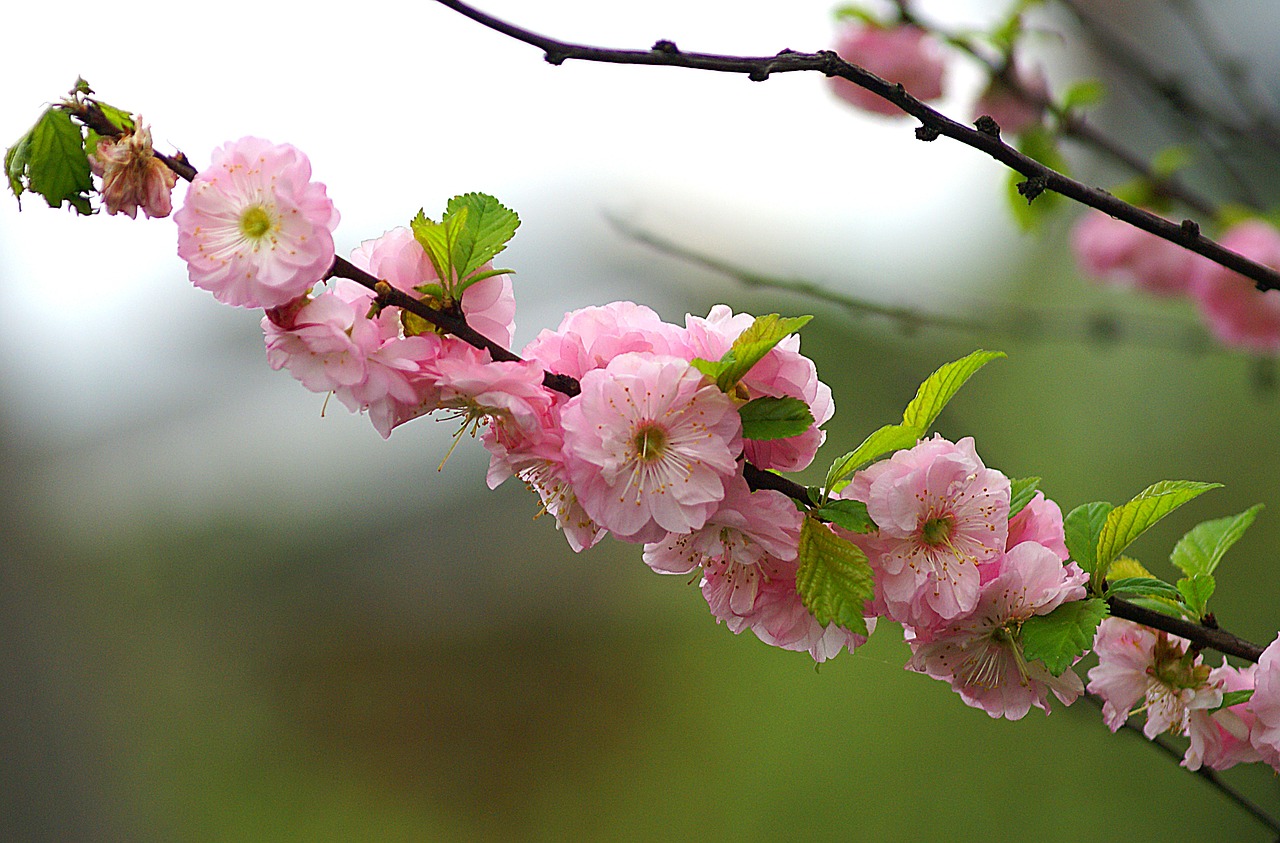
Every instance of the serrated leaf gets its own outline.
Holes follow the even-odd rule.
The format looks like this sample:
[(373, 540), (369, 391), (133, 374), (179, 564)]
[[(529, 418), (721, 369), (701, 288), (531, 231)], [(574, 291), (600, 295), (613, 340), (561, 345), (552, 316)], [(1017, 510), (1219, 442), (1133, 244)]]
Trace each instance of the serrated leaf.
[(847, 486), (853, 474), (863, 465), (891, 451), (913, 447), (920, 438), (916, 429), (894, 424), (882, 427), (868, 436), (856, 449), (841, 456), (834, 461), (828, 471), (825, 486), (834, 494)]
[(1223, 692), (1222, 703), (1215, 708), (1207, 710), (1209, 714), (1247, 702), (1251, 699), (1255, 692), (1253, 688), (1243, 690)]
[(742, 421), (742, 435), (744, 439), (759, 440), (774, 440), (799, 435), (809, 429), (814, 420), (808, 405), (800, 399), (789, 397), (773, 397), (767, 396), (752, 400), (738, 408)]
[(1069, 85), (1062, 95), (1060, 106), (1062, 110), (1067, 111), (1088, 107), (1099, 103), (1106, 97), (1106, 89), (1101, 80), (1090, 78), (1077, 81)]
[(1097, 547), (1102, 528), (1113, 507), (1110, 503), (1098, 501), (1080, 505), (1071, 511), (1064, 519), (1065, 542), (1071, 558), (1086, 572), (1091, 574), (1097, 569)]
[(1180, 591), (1175, 586), (1154, 577), (1126, 577), (1108, 580), (1108, 587), (1106, 596), (1126, 597), (1152, 597), (1180, 602), (1181, 596)]
[(1017, 515), (1034, 497), (1041, 481), (1041, 477), (1030, 477), (1011, 480), (1011, 499), (1009, 515), (1010, 520)]
[(1263, 504), (1258, 504), (1236, 515), (1203, 522), (1190, 530), (1176, 544), (1171, 554), (1171, 562), (1189, 577), (1199, 574), (1212, 574), (1227, 550), (1238, 541), (1255, 519)]
[(863, 534), (874, 532), (879, 528), (868, 514), (866, 504), (860, 501), (839, 499), (830, 501), (816, 510), (815, 514), (818, 518), (835, 524), (851, 532)]
[(705, 376), (711, 380), (715, 381), (724, 369), (724, 364), (719, 361), (711, 361), (700, 358), (693, 358), (690, 362), (693, 367)]
[(91, 173), (81, 130), (72, 120), (69, 113), (59, 108), (49, 108), (38, 120), (30, 135), (30, 144), (26, 151), (25, 186), (27, 190), (42, 195), (50, 207), (59, 208), (65, 202), (81, 214), (93, 213), (88, 197), (93, 188)]
[(1212, 575), (1204, 573), (1196, 573), (1189, 577), (1178, 580), (1175, 586), (1194, 617), (1201, 618), (1207, 613), (1207, 602), (1216, 589), (1216, 581)]
[(111, 122), (123, 131), (128, 132), (133, 132), (136, 127), (133, 117), (129, 112), (96, 99), (93, 102)]
[(972, 375), (992, 360), (1007, 356), (1003, 352), (978, 350), (963, 358), (943, 365), (926, 379), (919, 388), (915, 397), (908, 405), (903, 416), (903, 426), (917, 431), (917, 438), (922, 438), (945, 406)]
[(456, 295), (460, 296), (467, 286), (481, 279), (470, 276), (504, 250), (520, 224), (519, 215), (501, 204), (495, 197), (481, 193), (468, 193), (449, 199), (444, 217), (446, 221), (455, 215), (464, 214), (464, 224), (460, 226), (452, 250), (452, 261), (459, 283)]
[(717, 379), (717, 385), (724, 393), (730, 393), (736, 385), (749, 371), (758, 362), (785, 337), (798, 331), (811, 320), (813, 316), (782, 317), (778, 314), (768, 314), (756, 318), (752, 324), (737, 337), (731, 347), (721, 358), (723, 368)]
[(410, 226), (415, 238), (423, 247), (437, 274), (443, 290), (446, 303), (457, 302), (460, 295), (456, 289), (456, 278), (453, 260), (454, 248), (461, 230), (465, 226), (468, 213), (467, 208), (461, 208), (458, 213), (444, 218), (438, 223), (425, 216), (421, 209), (411, 222)]
[(1109, 563), (1145, 531), (1174, 510), (1208, 490), (1218, 488), (1221, 484), (1202, 483), (1191, 481), (1161, 481), (1149, 487), (1129, 501), (1111, 510), (1108, 514), (1098, 539), (1096, 580), (1100, 581), (1107, 576)]
[(6, 151), (4, 162), (5, 169), (10, 189), (19, 200), (24, 190), (23, 177), (28, 166), (32, 132), (28, 131), (17, 143)]
[(1155, 578), (1153, 574), (1135, 559), (1125, 556), (1121, 556), (1113, 560), (1108, 574), (1113, 578), (1140, 577), (1148, 577)]
[(1028, 618), (1021, 626), (1021, 639), (1024, 657), (1029, 661), (1040, 659), (1053, 676), (1061, 676), (1074, 662), (1081, 655), (1092, 646), (1098, 625), (1109, 613), (1106, 603), (1099, 597), (1061, 604), (1049, 614)]
[(825, 525), (811, 517), (806, 517), (802, 526), (798, 551), (799, 565), (796, 576), (797, 591), (807, 609), (821, 625), (834, 623), (848, 630), (864, 636), (868, 634), (863, 614), (866, 602), (873, 594), (873, 574), (863, 551), (851, 542), (836, 535)]
[(1127, 600), (1130, 604), (1176, 618), (1185, 618), (1185, 611), (1181, 605), (1154, 598), (1136, 597)]

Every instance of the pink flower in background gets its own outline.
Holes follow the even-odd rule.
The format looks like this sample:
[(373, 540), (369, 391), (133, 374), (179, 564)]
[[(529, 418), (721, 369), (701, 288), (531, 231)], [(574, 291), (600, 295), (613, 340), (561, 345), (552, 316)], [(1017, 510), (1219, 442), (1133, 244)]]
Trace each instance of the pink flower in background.
[(1158, 296), (1172, 296), (1188, 292), (1197, 262), (1194, 253), (1097, 210), (1090, 210), (1076, 223), (1071, 236), (1072, 249), (1082, 271), (1089, 276), (1117, 285), (1137, 288)]
[(980, 598), (972, 613), (954, 620), (949, 625), (932, 631), (927, 639), (918, 638), (911, 642), (913, 654), (908, 668), (948, 682), (966, 704), (986, 711), (991, 716), (1019, 720), (1034, 706), (1048, 712), (1049, 691), (1069, 706), (1083, 690), (1079, 677), (1069, 669), (1056, 678), (1038, 661), (1028, 662), (1021, 651), (1020, 625), (1032, 616), (1048, 614), (1063, 603), (1083, 599), (1088, 576), (1073, 564), (1066, 567), (1052, 550), (1029, 540), (1009, 550), (1000, 563), (1000, 575), (983, 585)]
[[(1251, 729), (1257, 719), (1246, 701), (1211, 713), (1203, 708), (1190, 711), (1188, 726), (1190, 742), (1181, 765), (1190, 770), (1198, 770), (1202, 766), (1217, 770), (1226, 769), (1241, 763), (1253, 763), (1262, 757), (1249, 741)], [(1242, 670), (1224, 663), (1210, 672), (1208, 684), (1220, 686), (1223, 692), (1253, 690), (1256, 665), (1250, 665)]]
[(868, 552), (890, 618), (911, 625), (917, 624), (911, 605), (921, 601), (944, 621), (972, 612), (977, 602), (981, 580), (979, 566), (996, 560), (1006, 547), (1011, 483), (1002, 473), (985, 467), (975, 452), (972, 437), (953, 444), (937, 435), (855, 474), (842, 496), (863, 501), (879, 529)]
[(742, 448), (740, 420), (734, 403), (683, 359), (631, 352), (614, 357), (605, 368), (588, 371), (581, 379), (581, 394), (565, 403), (562, 413), (566, 463), (577, 497), (593, 520), (627, 542), (655, 542), (669, 533), (685, 533), (702, 527), (724, 497), (726, 482), (738, 472), (737, 460)]
[(1037, 67), (1029, 71), (1015, 70), (1021, 91), (1014, 91), (998, 79), (993, 79), (974, 106), (974, 116), (988, 116), (996, 121), (1004, 134), (1016, 135), (1040, 124), (1044, 113), (1044, 104), (1049, 101), (1048, 85), (1043, 70)]
[(1124, 725), (1139, 700), (1145, 700), (1147, 719), (1143, 732), (1150, 739), (1165, 731), (1181, 735), (1187, 734), (1191, 711), (1212, 709), (1222, 702), (1222, 687), (1210, 680), (1210, 668), (1202, 663), (1202, 656), (1196, 655), (1193, 660), (1186, 657), (1187, 640), (1147, 628), (1119, 618), (1105, 618), (1099, 626), (1093, 647), (1100, 663), (1089, 671), (1088, 691), (1102, 697), (1104, 722), (1114, 732)]
[(211, 165), (200, 173), (189, 187), (183, 207), (173, 216), (179, 228), (178, 253), (187, 263), (192, 284), (212, 292), (219, 301), (235, 306), (273, 308), (300, 296), (322, 279), (335, 257), (332, 233), (340, 218), (321, 183), (311, 182), (311, 166), (305, 155), (291, 145), (273, 145), (262, 139), (247, 137), (214, 150)]
[(1264, 650), (1259, 660), (1255, 676), (1255, 693), (1249, 703), (1249, 708), (1257, 719), (1250, 732), (1250, 742), (1267, 764), (1280, 772), (1280, 636)]
[[(1226, 344), (1260, 352), (1280, 352), (1280, 291), (1259, 292), (1252, 281), (1233, 271), (1207, 260), (1198, 260), (1192, 278), (1191, 293), (1212, 333)], [(1236, 225), (1223, 234), (1219, 241), (1222, 246), (1254, 261), (1275, 268), (1280, 268), (1280, 233), (1268, 223), (1258, 220), (1249, 220)]]
[(177, 181), (177, 175), (159, 159), (154, 156), (150, 129), (143, 125), (141, 115), (135, 120), (136, 130), (116, 138), (102, 138), (89, 156), (89, 163), (93, 173), (102, 179), (103, 185), (101, 192), (108, 214), (125, 213), (132, 219), (140, 208), (150, 218), (166, 218), (172, 211), (171, 192)]
[[(882, 78), (891, 84), (901, 83), (909, 94), (924, 102), (941, 98), (945, 59), (941, 46), (929, 35), (918, 27), (908, 25), (881, 27), (861, 22), (847, 24), (839, 35), (834, 50), (841, 58)], [(906, 116), (896, 106), (847, 80), (832, 76), (828, 82), (838, 96), (859, 109), (889, 116)]]

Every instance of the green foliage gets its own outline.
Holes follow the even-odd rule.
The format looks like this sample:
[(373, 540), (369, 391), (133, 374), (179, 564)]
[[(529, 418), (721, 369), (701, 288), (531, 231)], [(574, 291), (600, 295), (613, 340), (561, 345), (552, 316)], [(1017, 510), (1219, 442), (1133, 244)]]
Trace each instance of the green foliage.
[(915, 397), (908, 405), (903, 416), (903, 425), (918, 431), (917, 439), (926, 433), (942, 410), (968, 379), (991, 360), (1005, 357), (1005, 352), (978, 350), (963, 358), (943, 365), (926, 379), (919, 388)]
[(1166, 178), (1173, 175), (1179, 171), (1188, 167), (1194, 162), (1194, 155), (1191, 149), (1184, 145), (1175, 145), (1160, 150), (1153, 157), (1151, 163), (1151, 171), (1159, 177)]
[(1236, 515), (1202, 522), (1187, 533), (1176, 543), (1170, 558), (1172, 563), (1190, 578), (1198, 574), (1212, 574), (1226, 551), (1237, 542), (1252, 523), (1264, 505), (1258, 504)]
[(1221, 704), (1215, 708), (1207, 710), (1209, 714), (1249, 701), (1254, 694), (1254, 689), (1245, 689), (1247, 690), (1232, 691), (1224, 692)]
[(11, 190), (19, 199), (25, 190), (42, 195), (51, 208), (61, 207), (64, 202), (81, 214), (92, 214), (89, 196), (94, 187), (81, 128), (74, 123), (66, 110), (55, 106), (46, 110), (29, 132), (6, 152), (5, 169)]
[(1034, 497), (1041, 481), (1041, 477), (1030, 477), (1011, 480), (1011, 499), (1009, 515), (1010, 520), (1017, 515)]
[(1064, 603), (1048, 614), (1029, 618), (1021, 626), (1022, 651), (1028, 661), (1039, 659), (1054, 676), (1061, 676), (1080, 655), (1092, 646), (1098, 624), (1108, 615), (1107, 604), (1099, 597)]
[[(1035, 231), (1060, 205), (1063, 197), (1048, 190), (1031, 196), (1024, 195), (1020, 188), (1027, 179), (1016, 171), (1010, 171), (1007, 183), (1007, 196), (1010, 210), (1015, 221), (1023, 231)], [(1056, 171), (1067, 175), (1068, 163), (1058, 149), (1056, 136), (1045, 127), (1033, 127), (1019, 135), (1017, 146), (1022, 153)]]
[(1102, 528), (1113, 507), (1110, 503), (1100, 501), (1083, 504), (1072, 510), (1064, 519), (1065, 542), (1071, 558), (1085, 571), (1091, 574), (1097, 569), (1097, 547)]
[(737, 384), (748, 372), (756, 364), (785, 337), (798, 331), (811, 320), (813, 316), (783, 317), (775, 313), (758, 317), (734, 342), (719, 361), (706, 361), (696, 357), (692, 364), (706, 376), (715, 380), (718, 387), (725, 393), (731, 393)]
[(1129, 501), (1107, 513), (1096, 547), (1097, 566), (1093, 572), (1093, 580), (1096, 584), (1106, 578), (1110, 562), (1121, 553), (1140, 535), (1172, 511), (1210, 489), (1217, 488), (1222, 484), (1203, 483), (1191, 481), (1161, 481), (1149, 487)]
[(869, 516), (865, 503), (853, 500), (832, 500), (818, 507), (814, 514), (818, 518), (835, 524), (847, 530), (857, 533), (870, 533), (878, 529), (876, 524)]
[(1106, 98), (1106, 88), (1100, 80), (1093, 78), (1088, 78), (1080, 80), (1069, 85), (1062, 95), (1059, 105), (1060, 109), (1065, 112), (1087, 108), (1098, 104)]
[(1180, 602), (1181, 596), (1179, 590), (1169, 583), (1154, 577), (1126, 577), (1108, 581), (1106, 597), (1150, 597)]
[(1207, 602), (1216, 589), (1216, 581), (1212, 575), (1204, 573), (1197, 573), (1189, 577), (1178, 580), (1176, 587), (1190, 615), (1197, 619), (1202, 618), (1207, 612)]
[(470, 193), (450, 198), (440, 222), (432, 221), (421, 209), (409, 224), (414, 236), (423, 247), (438, 276), (446, 304), (457, 302), (468, 287), (484, 278), (510, 273), (510, 269), (480, 271), (481, 267), (503, 251), (520, 224), (518, 216), (492, 196), (479, 193)]
[(856, 470), (865, 464), (891, 451), (914, 446), (919, 438), (919, 432), (914, 428), (896, 424), (884, 426), (871, 434), (854, 450), (843, 455), (834, 461), (828, 471), (825, 485), (832, 492), (837, 492), (847, 486), (850, 479)]
[(767, 440), (785, 438), (798, 435), (806, 431), (814, 421), (808, 405), (800, 399), (789, 397), (770, 397), (766, 396), (752, 400), (738, 408), (742, 421), (742, 434), (744, 438), (754, 440)]
[(863, 614), (865, 603), (873, 595), (873, 575), (864, 553), (854, 544), (836, 535), (824, 524), (811, 517), (805, 517), (799, 543), (799, 566), (796, 577), (798, 592), (805, 606), (818, 622), (825, 625), (833, 622), (844, 628), (861, 635), (868, 634)]

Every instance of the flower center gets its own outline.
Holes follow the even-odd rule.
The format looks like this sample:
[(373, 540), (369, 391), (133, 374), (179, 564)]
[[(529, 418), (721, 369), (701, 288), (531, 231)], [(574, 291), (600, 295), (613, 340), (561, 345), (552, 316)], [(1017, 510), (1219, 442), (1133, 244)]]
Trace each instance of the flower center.
[(240, 218), (239, 227), (242, 234), (251, 239), (258, 239), (265, 235), (272, 227), (272, 219), (270, 213), (261, 205), (254, 205), (244, 210)]
[(943, 516), (928, 519), (923, 526), (922, 533), (925, 543), (931, 546), (939, 546), (945, 544), (950, 537), (954, 525), (951, 517)]
[(666, 450), (668, 439), (666, 432), (657, 425), (650, 423), (641, 426), (635, 431), (633, 439), (634, 452), (637, 458), (643, 462), (651, 462), (662, 458)]

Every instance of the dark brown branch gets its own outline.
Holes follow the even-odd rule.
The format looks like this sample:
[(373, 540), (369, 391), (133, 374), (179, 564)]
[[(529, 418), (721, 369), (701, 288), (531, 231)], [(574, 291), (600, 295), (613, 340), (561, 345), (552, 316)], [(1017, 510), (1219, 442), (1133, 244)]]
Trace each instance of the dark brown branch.
[(1199, 648), (1208, 648), (1255, 663), (1259, 660), (1264, 648), (1225, 631), (1171, 616), (1135, 605), (1124, 600), (1112, 597), (1107, 600), (1112, 615), (1186, 638)]
[(915, 135), (925, 141), (945, 136), (985, 153), (1027, 178), (1020, 190), (1031, 201), (1044, 190), (1056, 192), (1190, 250), (1251, 279), (1260, 290), (1280, 289), (1280, 272), (1227, 249), (1201, 234), (1199, 224), (1189, 219), (1177, 224), (1123, 201), (1101, 189), (1085, 185), (1029, 157), (1000, 140), (997, 134), (983, 132), (948, 118), (910, 95), (906, 90), (838, 57), (833, 51), (803, 53), (787, 50), (768, 57), (746, 57), (684, 52), (669, 41), (660, 41), (650, 50), (614, 50), (574, 44), (543, 36), (489, 16), (458, 0), (436, 0), (441, 4), (500, 33), (541, 49), (549, 62), (558, 65), (569, 59), (620, 64), (672, 66), (746, 75), (752, 81), (762, 81), (776, 73), (805, 71), (843, 78), (872, 92), (922, 122)]

